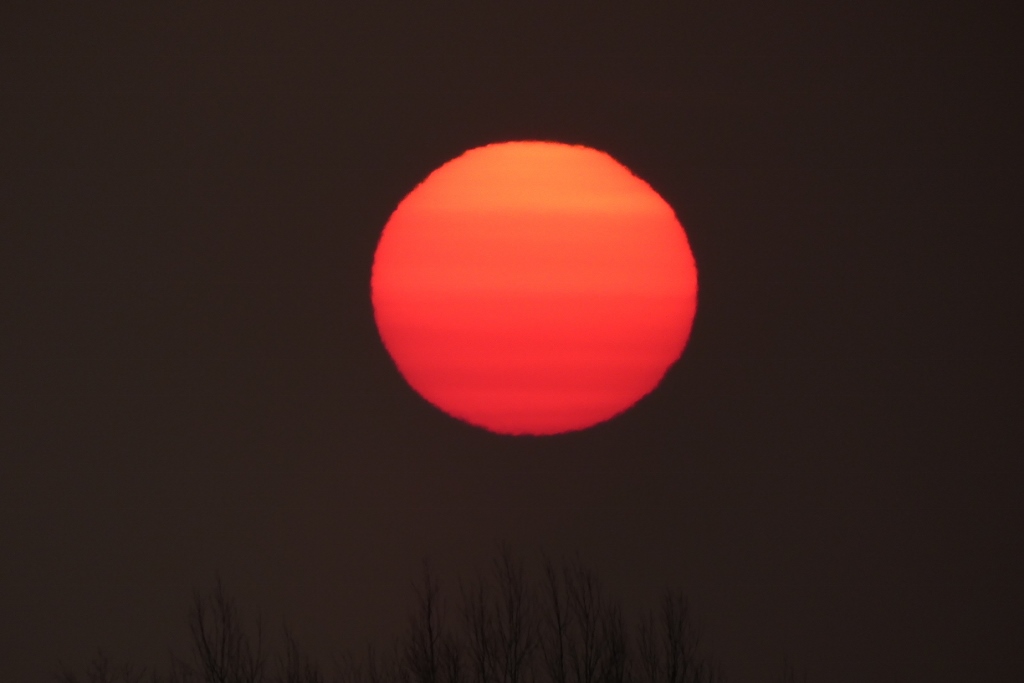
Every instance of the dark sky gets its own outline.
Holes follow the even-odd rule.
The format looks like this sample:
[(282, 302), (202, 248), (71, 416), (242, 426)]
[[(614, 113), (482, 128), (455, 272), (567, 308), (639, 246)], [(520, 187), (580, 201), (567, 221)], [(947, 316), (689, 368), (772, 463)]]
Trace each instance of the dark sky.
[[(769, 680), (787, 655), (818, 681), (1020, 681), (1024, 606), (1019, 413), (1019, 255), (1012, 238), (1020, 229), (1020, 59), (1002, 54), (1009, 42), (937, 4), (924, 23), (900, 12), (783, 13), (693, 9), (655, 16), (624, 9), (608, 16), (460, 14), (451, 19), (397, 9), (353, 16), (189, 15), (29, 18), (3, 24), (0, 117), (0, 680), (43, 681), (60, 661), (79, 667), (96, 647), (142, 663), (160, 663), (183, 638), (190, 594), (220, 575), (244, 603), (290, 620), (301, 639), (322, 654), (393, 632), (403, 624), (411, 580), (427, 554), (449, 578), (484, 563), (502, 540), (528, 555), (578, 553), (629, 601), (650, 602), (669, 584), (688, 593), (713, 652), (734, 681)], [(407, 388), (379, 342), (369, 301), (370, 266), (380, 230), (399, 200), (435, 167), (474, 146), (519, 138), (587, 144), (612, 154), (660, 192), (685, 224), (700, 272), (700, 303), (689, 347), (658, 389), (627, 413), (589, 431), (550, 438), (497, 437), (447, 418)]]

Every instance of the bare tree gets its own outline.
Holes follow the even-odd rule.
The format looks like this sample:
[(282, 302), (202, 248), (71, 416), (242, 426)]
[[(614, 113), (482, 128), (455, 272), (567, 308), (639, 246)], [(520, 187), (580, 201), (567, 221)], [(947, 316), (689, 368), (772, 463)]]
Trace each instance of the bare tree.
[[(489, 569), (470, 582), (461, 584), (461, 608), (449, 620), (439, 583), (428, 563), (413, 588), (415, 601), (405, 633), (380, 654), (372, 646), (359, 656), (345, 656), (333, 679), (339, 683), (715, 683), (721, 677), (718, 669), (702, 654), (699, 630), (693, 625), (687, 602), (680, 593), (668, 592), (657, 609), (647, 612), (636, 625), (625, 618), (621, 604), (607, 595), (596, 575), (577, 560), (559, 563), (545, 560), (539, 582), (532, 580), (525, 567), (506, 547), (502, 549)], [(303, 652), (293, 634), (285, 628), (282, 648), (270, 659), (259, 619), (248, 629), (219, 580), (210, 594), (195, 593), (187, 621), (192, 645), (186, 658), (173, 658), (165, 674), (112, 666), (101, 652), (81, 677), (66, 671), (58, 676), (59, 683), (328, 683), (317, 663)], [(781, 683), (797, 683), (796, 674), (787, 662)]]
[(514, 558), (508, 548), (504, 548), (495, 562), (495, 573), (497, 601), (495, 615), (499, 670), (498, 683), (524, 683), (528, 675), (530, 662), (536, 643), (536, 628), (532, 597), (523, 565)]
[[(116, 668), (104, 652), (99, 650), (88, 665), (83, 678), (79, 678), (76, 674), (66, 669), (56, 676), (59, 683), (143, 683), (147, 678), (147, 673), (145, 669), (136, 669), (128, 664)], [(156, 678), (151, 673), (151, 680)]]
[(787, 657), (785, 657), (782, 664), (781, 671), (777, 680), (781, 683), (807, 683), (808, 679), (806, 671), (799, 675), (792, 661)]
[(449, 634), (445, 634), (442, 641), (440, 667), (441, 683), (464, 683), (464, 666), (465, 662), (464, 649), (459, 641)]
[(568, 675), (569, 645), (571, 618), (563, 575), (548, 557), (544, 563), (543, 598), (541, 606), (542, 618), (542, 634), (540, 646), (548, 676), (552, 683), (568, 683)]
[(256, 622), (256, 634), (254, 640), (245, 632), (234, 601), (226, 595), (222, 584), (219, 579), (213, 592), (208, 598), (196, 591), (189, 617), (189, 625), (192, 643), (192, 669), (183, 668), (183, 673), (192, 674), (185, 680), (197, 680), (203, 683), (262, 683), (266, 677), (266, 660), (260, 620)]
[[(356, 655), (351, 651), (344, 651), (340, 656), (333, 659), (334, 663), (334, 675), (332, 679), (333, 683), (364, 683), (367, 679), (365, 662), (365, 658)], [(372, 648), (369, 653), (372, 654)]]
[(600, 679), (602, 683), (633, 683), (633, 655), (625, 618), (619, 605), (612, 605), (606, 607), (602, 616), (601, 629), (601, 642), (604, 653), (602, 670)]
[(497, 659), (496, 651), (497, 647), (495, 632), (496, 627), (492, 606), (491, 585), (479, 575), (474, 581), (461, 587), (462, 605), (462, 625), (466, 648), (466, 664), (469, 668), (468, 677), (469, 683), (489, 683), (496, 679)]
[(412, 614), (404, 650), (404, 662), (415, 683), (442, 683), (441, 672), (446, 640), (439, 586), (435, 577), (428, 563), (424, 563), (421, 583), (413, 585), (416, 601), (415, 610)]
[(277, 670), (273, 678), (274, 683), (325, 683), (325, 679), (318, 665), (304, 653), (301, 650), (291, 631), (286, 627), (284, 631), (284, 652), (279, 660)]
[(360, 677), (351, 683), (409, 683), (410, 678), (406, 666), (405, 658), (406, 654), (397, 642), (388, 654), (379, 654), (372, 645), (367, 647), (364, 666), (352, 670)]
[(709, 683), (720, 679), (720, 672), (702, 656), (700, 649), (700, 634), (691, 621), (688, 603), (680, 593), (670, 591), (663, 597), (660, 612), (647, 612), (638, 628), (638, 651), (642, 683)]
[(598, 683), (604, 663), (604, 652), (602, 646), (602, 619), (604, 611), (604, 603), (601, 585), (594, 574), (576, 561), (563, 566), (564, 584), (571, 621), (567, 648), (571, 683)]

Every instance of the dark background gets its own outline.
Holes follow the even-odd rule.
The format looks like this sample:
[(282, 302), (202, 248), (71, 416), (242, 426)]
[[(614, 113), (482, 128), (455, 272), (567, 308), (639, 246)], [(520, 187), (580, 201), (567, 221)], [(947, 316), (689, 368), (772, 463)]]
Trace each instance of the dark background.
[[(787, 655), (818, 681), (1020, 681), (1024, 556), (1021, 544), (1019, 338), (1020, 68), (1008, 20), (935, 4), (925, 11), (684, 5), (675, 10), (434, 11), (382, 4), (376, 10), (302, 15), (257, 10), (17, 16), (0, 33), (0, 679), (41, 682), (62, 663), (80, 668), (98, 645), (116, 657), (157, 665), (186, 637), (184, 617), (193, 587), (209, 587), (219, 572), (231, 592), (274, 623), (286, 615), (300, 639), (323, 657), (401, 629), (420, 562), (427, 555), (449, 580), (486, 562), (502, 540), (528, 557), (580, 553), (629, 604), (651, 603), (670, 584), (689, 594), (709, 646), (733, 681), (770, 680)], [(611, 153), (663, 194), (686, 226), (701, 276), (698, 313), (688, 349), (657, 390), (631, 411), (590, 431), (550, 438), (503, 438), (457, 423), (425, 403), (404, 384), (378, 340), (369, 300), (369, 272), (379, 232), (398, 201), (435, 167), (474, 146), (519, 138), (587, 144)]]

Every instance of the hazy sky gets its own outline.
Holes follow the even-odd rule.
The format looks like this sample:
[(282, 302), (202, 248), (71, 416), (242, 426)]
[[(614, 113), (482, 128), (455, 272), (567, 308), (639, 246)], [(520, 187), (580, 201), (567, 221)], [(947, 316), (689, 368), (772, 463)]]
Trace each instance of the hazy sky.
[[(184, 616), (193, 587), (209, 587), (218, 573), (243, 603), (290, 620), (300, 638), (322, 654), (390, 633), (403, 625), (411, 581), (425, 555), (449, 578), (484, 563), (502, 540), (528, 555), (578, 553), (629, 601), (650, 601), (671, 584), (688, 593), (711, 648), (733, 681), (767, 680), (787, 655), (819, 681), (1020, 680), (1022, 567), (1019, 443), (1009, 427), (1019, 417), (1017, 260), (1008, 238), (1020, 228), (1019, 61), (1005, 57), (868, 56), (828, 50), (830, 33), (808, 26), (706, 16), (710, 30), (625, 14), (575, 23), (567, 16), (532, 33), (478, 17), (415, 31), (414, 20), (360, 24), (306, 22), (260, 34), (254, 20), (147, 17), (77, 34), (72, 21), (37, 45), (15, 41), (0, 67), (0, 680), (43, 681), (60, 660), (79, 667), (96, 647), (144, 663), (159, 663), (185, 636)], [(589, 431), (551, 438), (501, 438), (446, 418), (405, 386), (378, 339), (369, 299), (370, 266), (379, 232), (399, 200), (435, 167), (476, 145), (515, 139), (559, 140), (603, 149), (643, 177), (675, 208), (688, 233), (700, 275), (699, 305), (689, 347), (658, 389), (628, 413)], [(752, 35), (766, 46), (804, 34), (810, 51), (783, 56), (732, 49)], [(254, 53), (296, 46), (288, 56)]]

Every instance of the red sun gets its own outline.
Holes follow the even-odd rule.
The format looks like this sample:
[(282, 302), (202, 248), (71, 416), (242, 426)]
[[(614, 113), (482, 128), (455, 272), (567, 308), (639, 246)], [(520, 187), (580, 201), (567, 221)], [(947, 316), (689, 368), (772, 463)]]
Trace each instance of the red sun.
[(383, 342), (404, 378), (425, 399), (454, 417), (497, 433), (545, 435), (588, 428), (625, 410), (654, 389), (687, 343), (696, 308), (697, 272), (686, 234), (670, 206), (647, 184), (607, 154), (584, 146), (534, 141), (493, 144), (468, 151), (434, 171), (400, 203), (385, 226), (375, 254), (371, 285), (375, 317)]

